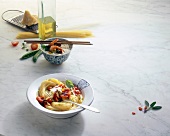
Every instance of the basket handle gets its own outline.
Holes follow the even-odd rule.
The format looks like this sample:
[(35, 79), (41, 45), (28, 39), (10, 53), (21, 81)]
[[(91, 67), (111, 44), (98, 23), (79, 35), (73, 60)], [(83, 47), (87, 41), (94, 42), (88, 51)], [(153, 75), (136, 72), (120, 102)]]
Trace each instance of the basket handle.
[(22, 11), (18, 10), (8, 10), (4, 12), (3, 12), (1, 16), (4, 21), (8, 21), (4, 18), (4, 14), (11, 11), (17, 11), (23, 13)]

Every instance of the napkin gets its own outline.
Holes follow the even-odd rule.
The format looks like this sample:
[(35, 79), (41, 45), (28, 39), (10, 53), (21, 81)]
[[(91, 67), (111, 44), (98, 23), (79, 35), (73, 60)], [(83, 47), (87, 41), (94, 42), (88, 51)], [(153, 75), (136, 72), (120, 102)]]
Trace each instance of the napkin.
[[(74, 30), (70, 31), (57, 31), (56, 34), (57, 37), (66, 38), (82, 38), (93, 37), (93, 35), (91, 31), (87, 30)], [(37, 34), (30, 32), (19, 32), (16, 37), (18, 39), (23, 39), (34, 38), (38, 38), (38, 34)]]

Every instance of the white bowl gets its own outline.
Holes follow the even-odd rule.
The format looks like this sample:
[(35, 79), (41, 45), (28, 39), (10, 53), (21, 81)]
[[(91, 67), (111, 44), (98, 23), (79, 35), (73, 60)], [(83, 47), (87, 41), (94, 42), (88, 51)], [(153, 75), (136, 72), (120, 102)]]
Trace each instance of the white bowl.
[(62, 73), (58, 73), (54, 74), (51, 74), (43, 76), (39, 78), (32, 82), (28, 89), (26, 94), (27, 96), (28, 101), (37, 109), (41, 111), (43, 113), (51, 117), (56, 118), (68, 118), (73, 116), (84, 110), (83, 108), (79, 107), (75, 108), (77, 109), (66, 111), (55, 111), (49, 110), (40, 105), (36, 99), (37, 95), (38, 89), (43, 81), (50, 78), (55, 78), (60, 80), (61, 81), (70, 80), (76, 85), (80, 88), (81, 91), (83, 96), (84, 96), (84, 99), (82, 104), (87, 105), (91, 105), (91, 104), (93, 101), (94, 97), (93, 90), (89, 83), (85, 80), (81, 78), (68, 74)]

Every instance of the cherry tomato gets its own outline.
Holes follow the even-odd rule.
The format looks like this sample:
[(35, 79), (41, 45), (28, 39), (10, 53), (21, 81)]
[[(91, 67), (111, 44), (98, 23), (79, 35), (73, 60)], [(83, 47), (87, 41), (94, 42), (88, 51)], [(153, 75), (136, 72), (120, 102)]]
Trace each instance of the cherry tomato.
[(61, 94), (61, 96), (63, 99), (68, 98), (69, 98), (69, 95), (67, 94)]
[(51, 98), (49, 98), (48, 97), (47, 102), (51, 104), (53, 102)]
[(43, 103), (43, 99), (41, 97), (37, 96), (36, 99), (41, 105)]
[(71, 94), (71, 92), (69, 88), (65, 88), (62, 93), (61, 96), (63, 98), (69, 98)]
[(45, 107), (46, 107), (47, 103), (47, 99), (46, 101), (45, 99), (41, 105)]
[(38, 48), (38, 44), (36, 43), (32, 43), (31, 46), (32, 51), (33, 50), (37, 50)]
[(68, 92), (66, 93), (70, 92), (70, 89), (69, 88), (65, 88), (63, 91), (64, 92)]
[(16, 47), (14, 46), (17, 46), (19, 43), (19, 41), (13, 41), (11, 42), (12, 46)]
[(76, 86), (74, 89), (74, 93), (77, 95), (82, 93), (81, 92)]
[(74, 91), (76, 95), (80, 94), (82, 93), (78, 90), (76, 90)]
[(65, 86), (66, 85), (62, 84), (57, 85), (62, 88), (65, 88)]
[(42, 96), (39, 98), (44, 99), (44, 97)]

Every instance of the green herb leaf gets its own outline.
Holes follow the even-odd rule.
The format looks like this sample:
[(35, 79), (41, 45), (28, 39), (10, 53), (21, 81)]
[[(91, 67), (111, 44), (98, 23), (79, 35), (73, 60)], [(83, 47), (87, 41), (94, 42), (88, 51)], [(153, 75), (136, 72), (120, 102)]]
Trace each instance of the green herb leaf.
[(157, 102), (153, 102), (150, 106), (152, 109), (156, 103)]
[(73, 88), (74, 86), (73, 82), (70, 80), (66, 80), (66, 86), (69, 88)]
[(149, 102), (145, 100), (145, 106), (149, 107)]
[(43, 50), (48, 51), (50, 50), (50, 46), (49, 46), (42, 44), (41, 47)]
[(162, 108), (162, 106), (155, 106), (151, 108), (154, 110), (158, 110)]

